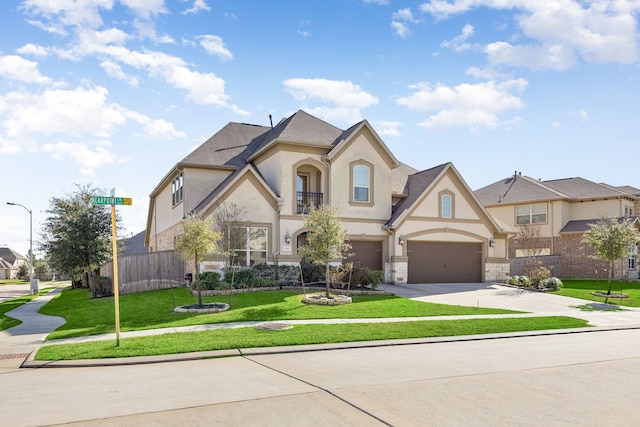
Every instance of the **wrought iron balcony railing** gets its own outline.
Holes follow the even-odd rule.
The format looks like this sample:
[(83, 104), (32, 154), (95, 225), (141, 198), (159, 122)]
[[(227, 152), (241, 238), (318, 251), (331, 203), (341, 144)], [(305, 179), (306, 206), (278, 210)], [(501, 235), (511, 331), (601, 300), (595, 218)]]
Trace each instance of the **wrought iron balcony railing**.
[(316, 208), (320, 207), (323, 202), (323, 193), (309, 192), (297, 192), (297, 214), (308, 214), (311, 207)]

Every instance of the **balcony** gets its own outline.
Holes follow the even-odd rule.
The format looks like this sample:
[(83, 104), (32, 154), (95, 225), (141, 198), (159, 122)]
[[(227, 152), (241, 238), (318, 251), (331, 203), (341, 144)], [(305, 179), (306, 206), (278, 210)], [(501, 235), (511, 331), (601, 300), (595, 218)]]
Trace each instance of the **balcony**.
[(316, 208), (320, 207), (323, 202), (323, 193), (309, 192), (305, 192), (297, 191), (297, 214), (308, 214), (311, 207)]

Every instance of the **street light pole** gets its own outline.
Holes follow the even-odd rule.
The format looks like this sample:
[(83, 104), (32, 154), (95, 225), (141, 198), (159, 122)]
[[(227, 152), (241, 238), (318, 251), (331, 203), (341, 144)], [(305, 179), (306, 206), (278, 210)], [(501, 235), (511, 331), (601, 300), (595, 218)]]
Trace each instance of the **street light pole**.
[(30, 245), (29, 254), (30, 272), (29, 277), (30, 275), (30, 285), (31, 293), (34, 295), (38, 294), (39, 290), (38, 287), (38, 281), (34, 279), (33, 275), (34, 271), (33, 258), (33, 250), (32, 245), (33, 241), (32, 234), (33, 229), (32, 220), (32, 211), (25, 206), (21, 204), (11, 202), (7, 202), (7, 205), (16, 206), (20, 206), (26, 210), (29, 214), (30, 220), (30, 239), (29, 237)]

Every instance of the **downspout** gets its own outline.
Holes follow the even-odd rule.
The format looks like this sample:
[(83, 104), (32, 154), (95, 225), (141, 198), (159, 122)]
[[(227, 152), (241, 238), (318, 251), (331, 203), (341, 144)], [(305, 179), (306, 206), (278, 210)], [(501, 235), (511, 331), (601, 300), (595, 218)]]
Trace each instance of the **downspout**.
[(553, 201), (549, 199), (550, 210), (550, 214), (551, 234), (550, 251), (550, 255), (552, 255), (555, 253), (554, 250), (554, 242), (555, 238), (554, 229), (554, 222), (553, 211), (554, 213), (553, 206)]
[(329, 206), (331, 206), (330, 200), (331, 188), (331, 164), (330, 160), (327, 155), (323, 155), (325, 156), (322, 156), (322, 161), (326, 163), (328, 167), (327, 178), (326, 183), (327, 181), (327, 194), (325, 203)]

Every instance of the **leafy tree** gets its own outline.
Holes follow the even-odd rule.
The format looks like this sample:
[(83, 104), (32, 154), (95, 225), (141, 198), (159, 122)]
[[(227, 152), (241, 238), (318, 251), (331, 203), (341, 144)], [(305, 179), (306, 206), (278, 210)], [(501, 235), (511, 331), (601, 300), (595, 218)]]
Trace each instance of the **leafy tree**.
[(182, 221), (183, 233), (178, 236), (175, 249), (182, 254), (185, 260), (194, 261), (197, 292), (198, 305), (202, 306), (201, 284), (199, 279), (200, 273), (199, 261), (205, 256), (216, 252), (217, 248), (217, 243), (221, 237), (220, 233), (214, 231), (214, 224), (212, 218), (204, 218), (193, 214)]
[[(628, 252), (630, 246), (637, 244), (640, 239), (640, 235), (634, 226), (632, 222), (627, 219), (620, 220), (613, 218), (604, 218), (595, 223), (589, 225), (589, 229), (582, 238), (582, 242), (591, 244), (596, 253), (595, 258), (609, 262), (608, 285), (607, 295), (611, 295), (611, 281), (614, 262), (625, 256)], [(607, 296), (605, 303), (609, 300)]]
[(46, 259), (40, 259), (34, 258), (34, 273), (36, 277), (43, 277), (48, 275), (50, 271), (48, 263)]
[(213, 215), (215, 224), (217, 224), (220, 235), (220, 239), (217, 245), (218, 249), (218, 253), (226, 257), (228, 266), (231, 270), (231, 284), (233, 287), (235, 279), (237, 250), (245, 246), (247, 238), (244, 219), (246, 215), (246, 211), (234, 203), (227, 204), (225, 202)]
[(308, 216), (305, 220), (305, 226), (312, 229), (307, 235), (307, 245), (299, 249), (299, 255), (307, 258), (312, 262), (321, 264), (325, 266), (326, 297), (330, 296), (330, 264), (331, 260), (346, 258), (352, 255), (347, 252), (352, 248), (348, 241), (348, 232), (339, 219), (337, 215), (337, 207), (332, 207), (328, 205), (324, 205), (319, 208), (311, 208)]
[(90, 198), (94, 195), (106, 194), (104, 190), (94, 188), (89, 184), (83, 186), (76, 184), (77, 190), (65, 197), (53, 197), (50, 201), (50, 207), (46, 212), (48, 216), (45, 221), (42, 228), (40, 248), (48, 258), (50, 267), (75, 279), (82, 278), (83, 285), (91, 289), (93, 297), (97, 297), (97, 290), (95, 284), (95, 270), (102, 264), (112, 258), (111, 229), (111, 217), (110, 208), (105, 205), (93, 205)]

